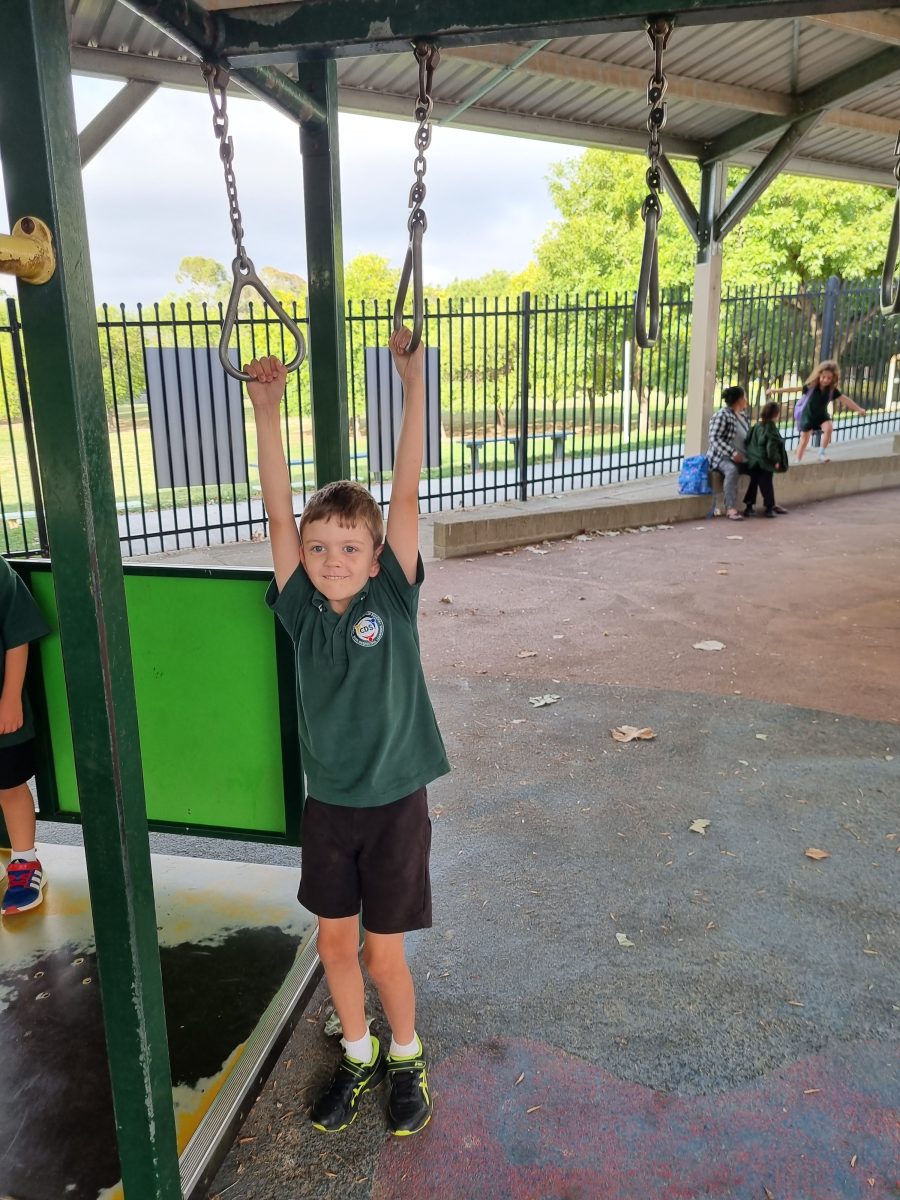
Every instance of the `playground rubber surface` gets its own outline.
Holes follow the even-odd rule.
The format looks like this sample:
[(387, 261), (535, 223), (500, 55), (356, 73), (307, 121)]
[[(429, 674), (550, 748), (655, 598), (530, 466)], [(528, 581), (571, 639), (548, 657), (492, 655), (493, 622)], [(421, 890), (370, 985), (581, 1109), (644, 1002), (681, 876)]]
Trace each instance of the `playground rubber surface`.
[[(413, 1139), (393, 1140), (385, 1130), (383, 1089), (364, 1098), (357, 1122), (341, 1136), (318, 1135), (305, 1116), (311, 1097), (331, 1073), (338, 1045), (323, 1035), (328, 990), (321, 986), (217, 1177), (212, 1193), (233, 1200), (301, 1199), (570, 1200), (834, 1200), (899, 1196), (900, 1000), (898, 914), (900, 883), (900, 531), (896, 491), (814, 505), (773, 521), (705, 523), (539, 546), (505, 555), (429, 565), (420, 619), (424, 664), (455, 772), (431, 787), (435, 928), (408, 939), (436, 1109), (431, 1126)], [(624, 724), (653, 729), (653, 740), (619, 744), (609, 731)], [(374, 997), (375, 1033), (389, 1036)], [(724, 650), (695, 650), (701, 641), (721, 641)], [(536, 708), (529, 699), (550, 694), (560, 699)]]

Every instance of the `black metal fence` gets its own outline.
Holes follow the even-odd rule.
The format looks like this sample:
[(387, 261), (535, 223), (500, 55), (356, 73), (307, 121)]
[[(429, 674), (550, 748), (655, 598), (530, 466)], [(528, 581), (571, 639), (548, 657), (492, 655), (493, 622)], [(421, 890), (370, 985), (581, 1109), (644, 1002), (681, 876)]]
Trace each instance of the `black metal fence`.
[[(677, 471), (683, 454), (692, 304), (689, 290), (664, 293), (659, 346), (640, 352), (633, 341), (632, 295), (547, 296), (436, 302), (429, 305), (425, 322), (432, 426), (419, 490), (423, 512), (516, 499)], [(265, 536), (266, 524), (259, 489), (252, 412), (215, 360), (222, 315), (218, 306), (180, 304), (127, 310), (102, 306), (98, 321), (121, 543), (126, 556)], [(895, 371), (900, 342), (896, 322), (880, 316), (876, 284), (832, 281), (807, 287), (733, 288), (722, 296), (717, 375), (722, 384), (741, 383), (757, 404), (767, 385), (798, 382), (819, 357), (839, 357), (844, 390), (867, 408), (866, 417), (836, 417), (836, 440), (900, 430)], [(351, 469), (387, 507), (396, 400), (389, 373), (370, 348), (386, 345), (392, 326), (391, 302), (349, 304), (346, 322)], [(0, 510), (7, 553), (37, 553), (46, 548), (31, 430), (20, 330), (14, 304), (0, 308), (0, 379), (4, 420), (0, 428)], [(283, 430), (298, 512), (316, 484), (307, 364), (289, 378), (283, 410)], [(281, 324), (251, 304), (238, 320), (239, 357), (289, 351)], [(788, 439), (795, 438), (787, 405), (783, 421)]]

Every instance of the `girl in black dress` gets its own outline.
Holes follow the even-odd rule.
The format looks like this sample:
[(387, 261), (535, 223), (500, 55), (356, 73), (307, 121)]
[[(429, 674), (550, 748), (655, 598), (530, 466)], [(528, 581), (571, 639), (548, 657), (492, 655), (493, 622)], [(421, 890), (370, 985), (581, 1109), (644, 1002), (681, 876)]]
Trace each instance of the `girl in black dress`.
[(801, 463), (813, 432), (822, 433), (822, 442), (818, 452), (818, 463), (828, 462), (827, 450), (833, 435), (832, 405), (836, 404), (862, 414), (866, 411), (842, 392), (839, 386), (840, 369), (836, 360), (825, 360), (819, 363), (803, 385), (767, 389), (766, 395), (771, 396), (800, 391), (806, 396), (798, 422), (801, 434), (797, 452), (797, 462)]

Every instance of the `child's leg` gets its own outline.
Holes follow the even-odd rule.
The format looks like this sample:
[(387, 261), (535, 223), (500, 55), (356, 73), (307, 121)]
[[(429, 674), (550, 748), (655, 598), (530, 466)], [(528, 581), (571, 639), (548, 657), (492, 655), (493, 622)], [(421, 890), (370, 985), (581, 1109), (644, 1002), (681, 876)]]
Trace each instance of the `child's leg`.
[(324, 967), (327, 981), (335, 1007), (342, 1024), (344, 1040), (354, 1042), (367, 1036), (368, 1030), (365, 1018), (364, 995), (364, 984), (359, 962), (359, 919), (354, 916), (336, 919), (319, 918), (318, 953)]
[(820, 449), (820, 455), (824, 455), (831, 441), (833, 432), (833, 424), (830, 420), (822, 422), (822, 441)]
[(374, 934), (367, 931), (363, 948), (363, 959), (370, 977), (377, 988), (395, 1043), (407, 1045), (415, 1040), (415, 995), (413, 982), (406, 960), (403, 934)]
[(800, 434), (800, 439), (797, 450), (797, 461), (800, 462), (803, 458), (811, 436), (811, 431), (805, 431)]
[(774, 482), (773, 473), (762, 469), (760, 471), (759, 487), (762, 494), (764, 506), (767, 512), (773, 511), (775, 507)]
[(14, 859), (17, 851), (32, 851), (35, 847), (36, 819), (32, 794), (26, 783), (11, 789), (0, 789), (0, 805), (10, 838), (12, 853)]

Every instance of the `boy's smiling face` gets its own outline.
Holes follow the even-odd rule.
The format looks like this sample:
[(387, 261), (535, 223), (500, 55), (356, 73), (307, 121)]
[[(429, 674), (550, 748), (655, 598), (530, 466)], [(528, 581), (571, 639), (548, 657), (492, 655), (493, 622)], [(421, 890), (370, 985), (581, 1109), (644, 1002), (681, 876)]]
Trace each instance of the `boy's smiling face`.
[(345, 611), (351, 600), (380, 569), (379, 556), (382, 548), (374, 546), (372, 534), (366, 525), (361, 523), (343, 524), (331, 518), (323, 520), (312, 520), (303, 526), (301, 546), (301, 560), (314, 587), (329, 600), (332, 610), (341, 614)]

